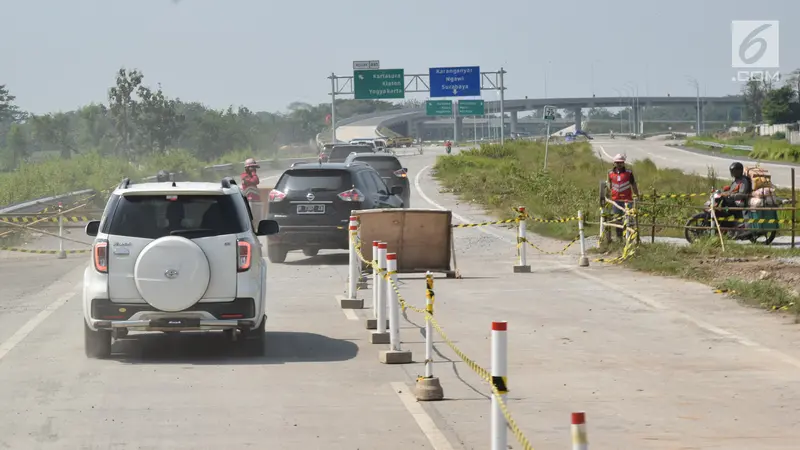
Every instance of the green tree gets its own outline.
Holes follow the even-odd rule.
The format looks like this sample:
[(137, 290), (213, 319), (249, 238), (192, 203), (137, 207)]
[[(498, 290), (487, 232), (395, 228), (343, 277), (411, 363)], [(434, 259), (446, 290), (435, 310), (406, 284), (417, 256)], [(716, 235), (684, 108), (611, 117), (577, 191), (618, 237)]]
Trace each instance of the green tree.
[(65, 113), (60, 112), (31, 117), (37, 139), (59, 151), (61, 158), (66, 159), (70, 159), (73, 152), (77, 153), (69, 116)]
[(108, 94), (110, 113), (114, 120), (115, 127), (117, 131), (119, 139), (117, 148), (122, 148), (122, 153), (129, 157), (132, 156), (132, 141), (135, 134), (135, 122), (138, 115), (138, 104), (133, 96), (137, 89), (141, 84), (143, 77), (142, 73), (134, 69), (129, 72), (124, 68), (120, 68), (116, 77), (116, 85), (110, 88)]
[(792, 85), (786, 85), (780, 88), (772, 90), (768, 92), (762, 106), (762, 114), (764, 119), (770, 124), (779, 124), (792, 122), (798, 119), (797, 114), (797, 107), (793, 108), (792, 101), (795, 94)]
[(0, 87), (0, 122), (16, 122), (20, 120), (22, 113), (15, 104), (16, 97), (10, 93), (5, 84), (1, 84)]
[(104, 153), (108, 150), (106, 147), (107, 140), (113, 132), (113, 125), (109, 117), (108, 109), (102, 104), (96, 104), (92, 103), (79, 109), (78, 112), (79, 123), (77, 133), (77, 141), (79, 146), (97, 149)]
[(746, 116), (752, 123), (757, 124), (762, 122), (762, 109), (768, 90), (768, 86), (760, 81), (754, 80), (750, 80), (742, 87), (742, 94), (744, 98), (745, 106), (745, 112)]
[(17, 168), (22, 161), (30, 156), (30, 140), (26, 129), (20, 125), (15, 123), (10, 126), (7, 138), (7, 144), (11, 158), (11, 168)]
[(139, 85), (137, 93), (140, 99), (139, 106), (139, 113), (135, 119), (142, 138), (144, 147), (147, 153), (155, 151), (162, 152), (178, 138), (184, 129), (184, 118), (178, 111), (178, 106), (176, 101), (168, 98), (164, 95), (160, 85), (154, 93), (149, 87)]

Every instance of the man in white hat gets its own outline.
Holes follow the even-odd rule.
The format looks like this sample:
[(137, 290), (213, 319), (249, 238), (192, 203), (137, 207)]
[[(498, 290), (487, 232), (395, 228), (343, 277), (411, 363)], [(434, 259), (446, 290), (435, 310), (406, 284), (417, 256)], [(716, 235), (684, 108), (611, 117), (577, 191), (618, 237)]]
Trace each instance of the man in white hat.
[[(614, 203), (612, 206), (612, 214), (619, 216), (625, 215), (622, 207), (631, 209), (634, 196), (638, 197), (639, 193), (633, 172), (625, 166), (626, 156), (622, 154), (618, 154), (613, 157), (614, 166), (608, 173), (608, 178), (607, 182), (611, 192), (611, 199)], [(623, 233), (623, 229), (615, 227), (617, 236), (621, 241)]]

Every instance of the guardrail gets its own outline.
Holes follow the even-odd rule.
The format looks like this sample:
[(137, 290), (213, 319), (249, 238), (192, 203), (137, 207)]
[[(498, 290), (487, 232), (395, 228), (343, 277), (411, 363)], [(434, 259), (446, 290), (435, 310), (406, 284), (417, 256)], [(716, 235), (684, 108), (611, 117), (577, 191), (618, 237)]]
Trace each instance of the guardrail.
[[(58, 203), (67, 204), (74, 202), (78, 198), (89, 196), (96, 193), (94, 189), (86, 189), (30, 201), (14, 205), (10, 205), (0, 209), (0, 214), (19, 213), (34, 213), (41, 212), (45, 207), (57, 205)], [(296, 162), (302, 162), (317, 159), (313, 157), (307, 157), (305, 158), (291, 158), (274, 160), (270, 159), (257, 161), (260, 165), (267, 166), (272, 166), (277, 169), (276, 164), (279, 166), (286, 165), (287, 167)], [(230, 163), (228, 164), (221, 164), (203, 167), (202, 171), (210, 171), (211, 173), (224, 172), (228, 173), (239, 167), (243, 168), (243, 163)], [(153, 181), (158, 177), (153, 176), (142, 178), (144, 182)], [(177, 175), (181, 173), (173, 173)]]
[(737, 150), (748, 151), (753, 151), (755, 147), (744, 145), (732, 145), (724, 144), (716, 142), (704, 141), (700, 141), (694, 140), (696, 141), (691, 141), (695, 144), (706, 146), (714, 148), (728, 148)]

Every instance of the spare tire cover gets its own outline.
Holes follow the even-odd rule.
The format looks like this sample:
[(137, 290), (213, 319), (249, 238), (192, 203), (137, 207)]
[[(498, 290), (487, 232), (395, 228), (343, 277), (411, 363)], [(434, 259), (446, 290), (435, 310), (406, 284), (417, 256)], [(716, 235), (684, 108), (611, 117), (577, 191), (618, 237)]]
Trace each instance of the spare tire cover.
[(139, 293), (148, 304), (162, 311), (173, 312), (185, 310), (199, 301), (208, 288), (210, 277), (210, 266), (205, 254), (201, 248), (191, 240), (177, 236), (166, 236), (150, 243), (140, 253), (134, 266), (134, 280)]

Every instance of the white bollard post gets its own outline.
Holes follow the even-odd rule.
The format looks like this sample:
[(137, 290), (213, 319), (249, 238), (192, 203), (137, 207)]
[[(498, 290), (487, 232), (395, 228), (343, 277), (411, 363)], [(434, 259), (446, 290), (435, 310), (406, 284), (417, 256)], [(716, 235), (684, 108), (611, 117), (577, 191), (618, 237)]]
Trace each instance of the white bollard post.
[(386, 300), (389, 312), (389, 321), (390, 349), (380, 353), (380, 362), (387, 364), (403, 364), (412, 362), (411, 352), (401, 350), (400, 335), (399, 324), (400, 326), (400, 306), (398, 296), (395, 287), (397, 283), (397, 253), (387, 253), (386, 257), (387, 267), (387, 278), (392, 281), (385, 281), (386, 294), (383, 298)]
[(418, 401), (435, 401), (443, 399), (443, 391), (439, 379), (433, 376), (433, 324), (432, 322), (434, 309), (433, 307), (435, 299), (433, 288), (433, 275), (429, 270), (426, 274), (426, 310), (425, 341), (426, 346), (425, 355), (425, 376), (417, 378), (415, 389), (416, 397)]
[(59, 228), (58, 232), (59, 240), (59, 250), (57, 254), (57, 259), (66, 259), (66, 253), (63, 247), (63, 219), (62, 206), (63, 208), (61, 201), (58, 204), (58, 224)]
[(588, 443), (584, 412), (573, 412), (571, 415), (572, 450), (588, 450)]
[(589, 267), (589, 262), (588, 258), (586, 255), (585, 237), (584, 226), (584, 220), (582, 211), (578, 211), (579, 242), (580, 246), (580, 252), (579, 267)]
[(348, 286), (348, 299), (356, 299), (358, 273), (358, 259), (355, 246), (358, 230), (358, 216), (350, 216), (349, 227), (349, 263)]
[(348, 246), (349, 252), (349, 261), (347, 287), (346, 297), (339, 297), (340, 305), (342, 309), (363, 309), (363, 299), (358, 298), (357, 282), (359, 275), (359, 263), (358, 256), (356, 252), (356, 244), (355, 239), (358, 234), (358, 216), (350, 216), (350, 220), (348, 228), (348, 236), (349, 242)]
[(526, 222), (525, 207), (520, 205), (519, 209), (520, 219), (518, 223), (518, 250), (519, 258), (518, 265), (514, 265), (513, 272), (516, 273), (530, 273), (530, 267), (527, 263), (526, 252), (527, 247), (526, 236)]
[(377, 330), (378, 298), (379, 291), (378, 287), (380, 282), (380, 275), (377, 268), (378, 264), (378, 247), (379, 241), (372, 241), (372, 267), (373, 273), (372, 280), (373, 278), (372, 287), (372, 318), (368, 318), (366, 321), (366, 328), (369, 330)]
[(378, 242), (377, 259), (378, 263), (377, 276), (378, 280), (373, 288), (377, 293), (376, 316), (376, 331), (372, 332), (370, 339), (371, 344), (389, 344), (389, 333), (387, 332), (386, 297), (386, 287), (387, 281), (385, 280), (387, 263), (386, 257), (387, 253), (387, 243), (383, 242)]
[[(507, 321), (492, 322), (491, 343), (491, 369), (492, 383), (500, 393), (503, 403), (507, 405)], [(507, 450), (508, 446), (507, 426), (507, 422), (500, 406), (497, 396), (492, 391), (491, 404), (491, 450)]]
[[(368, 287), (366, 275), (362, 271), (362, 261), (358, 258), (358, 254), (356, 251), (356, 271), (358, 276), (357, 280), (356, 291), (361, 289), (365, 289)], [(357, 242), (361, 243), (363, 250), (363, 241), (361, 238), (361, 228), (360, 217), (356, 216), (357, 218), (357, 223), (358, 227), (357, 232)]]

